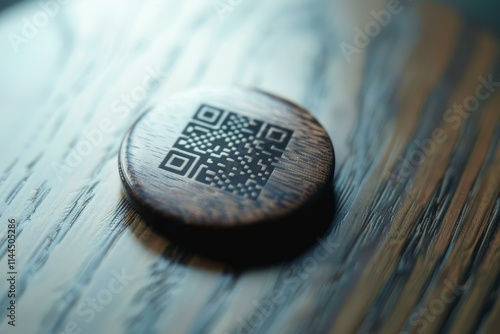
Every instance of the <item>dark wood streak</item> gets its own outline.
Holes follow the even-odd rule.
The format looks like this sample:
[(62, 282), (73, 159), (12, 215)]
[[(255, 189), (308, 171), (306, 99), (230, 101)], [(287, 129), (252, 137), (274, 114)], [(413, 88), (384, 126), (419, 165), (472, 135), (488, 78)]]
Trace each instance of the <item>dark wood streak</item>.
[[(36, 251), (32, 254), (29, 261), (29, 268), (22, 279), (18, 281), (18, 296), (22, 296), (24, 291), (28, 284), (31, 277), (44, 265), (53, 249), (66, 235), (71, 227), (77, 220), (92, 198), (91, 192), (96, 184), (82, 191), (74, 200), (74, 203), (63, 218), (51, 233), (36, 247)], [(3, 297), (0, 301), (0, 304), (6, 307), (8, 302), (7, 298)], [(22, 230), (17, 234), (21, 234)], [(25, 221), (29, 219), (24, 219)]]

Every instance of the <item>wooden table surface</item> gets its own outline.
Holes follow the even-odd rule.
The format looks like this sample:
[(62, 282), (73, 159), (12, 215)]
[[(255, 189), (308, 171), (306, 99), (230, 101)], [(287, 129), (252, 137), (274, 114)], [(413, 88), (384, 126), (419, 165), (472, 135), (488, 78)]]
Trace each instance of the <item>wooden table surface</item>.
[[(402, 1), (398, 7), (384, 1), (295, 0), (269, 1), (89, 1), (22, 3), (0, 13), (0, 146), (0, 266), (1, 270), (0, 301), (0, 333), (388, 333), (498, 333), (500, 326), (500, 92), (500, 46), (492, 34), (441, 5)], [(170, 96), (198, 85), (215, 87), (233, 84), (256, 87), (283, 96), (309, 109), (328, 131), (334, 143), (337, 163), (334, 184), (336, 213), (328, 233), (318, 238), (318, 243), (292, 261), (241, 271), (185, 252), (150, 230), (124, 199), (117, 167), (117, 154), (122, 137), (135, 119), (147, 108), (164, 103)], [(9, 257), (15, 260), (15, 297), (9, 297), (10, 283)], [(15, 327), (9, 325), (8, 309), (15, 300)], [(15, 234), (15, 253), (8, 251), (8, 236)], [(10, 232), (7, 224), (15, 219), (15, 232)]]

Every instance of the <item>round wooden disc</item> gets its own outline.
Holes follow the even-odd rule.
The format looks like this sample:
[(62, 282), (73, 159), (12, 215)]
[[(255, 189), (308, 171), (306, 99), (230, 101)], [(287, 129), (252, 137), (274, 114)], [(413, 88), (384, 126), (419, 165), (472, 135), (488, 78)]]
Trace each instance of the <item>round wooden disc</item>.
[(333, 146), (324, 128), (304, 109), (281, 98), (256, 90), (229, 88), (210, 90), (197, 90), (179, 96), (145, 113), (131, 128), (124, 138), (119, 157), (119, 170), (127, 196), (134, 206), (157, 225), (177, 224), (203, 228), (227, 228), (269, 223), (291, 216), (316, 202), (331, 189), (334, 167)]

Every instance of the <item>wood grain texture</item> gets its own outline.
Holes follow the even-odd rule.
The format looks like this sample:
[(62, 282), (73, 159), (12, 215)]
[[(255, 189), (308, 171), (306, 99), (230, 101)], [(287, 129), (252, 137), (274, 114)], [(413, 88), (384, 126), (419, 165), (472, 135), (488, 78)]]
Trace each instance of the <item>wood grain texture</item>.
[[(482, 28), (470, 23), (443, 6), (402, 2), (402, 10), (365, 45), (346, 58), (339, 45), (344, 42), (355, 46), (354, 28), (375, 20), (370, 12), (388, 8), (384, 1), (242, 1), (220, 18), (211, 1), (132, 1), (125, 3), (110, 1), (76, 1), (60, 6), (57, 14), (15, 51), (9, 41), (9, 33), (21, 33), (24, 16), (30, 20), (41, 8), (33, 2), (0, 13), (0, 89), (2, 157), (0, 161), (0, 220), (3, 227), (11, 217), (17, 220), (17, 327), (9, 326), (2, 312), (0, 333), (64, 333), (71, 323), (84, 333), (348, 333), (352, 332), (411, 333), (497, 333), (499, 328), (500, 240), (500, 92), (499, 42)], [(309, 109), (332, 136), (337, 158), (334, 186), (336, 212), (331, 229), (314, 246), (292, 260), (264, 268), (236, 271), (186, 252), (150, 230), (123, 197), (116, 164), (120, 142), (128, 128), (141, 113), (177, 93), (197, 85), (214, 86), (233, 84), (257, 87), (288, 98)], [(2, 227), (0, 234), (0, 267), (6, 272), (7, 229)], [(122, 278), (124, 289), (103, 300), (117, 276)], [(0, 309), (6, 309), (8, 288), (3, 278), (0, 287)], [(153, 72), (158, 80), (156, 85), (144, 85)], [(102, 126), (102, 120), (111, 122), (111, 129)], [(136, 96), (142, 86), (144, 96)], [(96, 299), (97, 309), (89, 305)]]

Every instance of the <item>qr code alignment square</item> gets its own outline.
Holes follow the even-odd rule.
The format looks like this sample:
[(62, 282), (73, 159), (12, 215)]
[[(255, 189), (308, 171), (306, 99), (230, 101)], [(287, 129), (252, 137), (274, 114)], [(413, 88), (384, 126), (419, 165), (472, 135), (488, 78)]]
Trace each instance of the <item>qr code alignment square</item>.
[(291, 130), (238, 114), (234, 112), (207, 105), (201, 105), (159, 167), (170, 172), (188, 177), (239, 196), (256, 200), (272, 174), (275, 166), (285, 150), (293, 133)]

